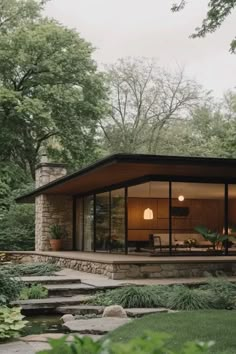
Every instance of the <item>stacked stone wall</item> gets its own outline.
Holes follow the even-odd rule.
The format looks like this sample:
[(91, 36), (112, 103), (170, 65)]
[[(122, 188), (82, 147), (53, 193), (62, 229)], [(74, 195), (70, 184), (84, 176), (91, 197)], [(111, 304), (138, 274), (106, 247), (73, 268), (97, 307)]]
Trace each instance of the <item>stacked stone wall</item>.
[(209, 274), (216, 275), (221, 273), (231, 276), (236, 275), (236, 265), (234, 261), (224, 262), (226, 261), (208, 262), (198, 262), (186, 263), (182, 262), (172, 263), (158, 263), (154, 262), (146, 263), (115, 263), (105, 261), (105, 254), (104, 257), (104, 262), (94, 262), (91, 260), (82, 260), (65, 257), (35, 254), (30, 254), (7, 252), (12, 260), (19, 263), (34, 262), (48, 262), (55, 263), (62, 267), (69, 268), (89, 273), (100, 274), (112, 279), (119, 280), (125, 279), (162, 278), (191, 278), (208, 276)]
[(57, 224), (61, 225), (65, 228), (66, 232), (66, 236), (63, 242), (63, 250), (72, 250), (72, 236), (73, 214), (73, 202), (71, 196), (59, 195), (41, 195), (36, 198), (36, 205), (35, 210), (36, 214), (35, 225), (35, 251), (46, 251), (50, 250), (50, 228), (53, 224)]

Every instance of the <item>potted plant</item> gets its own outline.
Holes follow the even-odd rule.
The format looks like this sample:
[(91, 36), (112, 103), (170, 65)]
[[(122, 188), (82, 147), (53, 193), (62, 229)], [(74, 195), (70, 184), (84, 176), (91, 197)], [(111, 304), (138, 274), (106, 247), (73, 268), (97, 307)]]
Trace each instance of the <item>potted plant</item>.
[(66, 235), (66, 231), (64, 226), (57, 224), (53, 224), (50, 228), (50, 246), (51, 244), (52, 251), (60, 251), (62, 248), (62, 243), (63, 239)]
[(197, 226), (193, 229), (196, 231), (200, 233), (204, 238), (206, 240), (211, 242), (213, 247), (213, 250), (216, 251), (219, 245), (220, 244), (224, 245), (224, 244), (228, 239), (228, 235), (221, 234), (215, 231), (209, 230), (207, 227), (203, 226)]

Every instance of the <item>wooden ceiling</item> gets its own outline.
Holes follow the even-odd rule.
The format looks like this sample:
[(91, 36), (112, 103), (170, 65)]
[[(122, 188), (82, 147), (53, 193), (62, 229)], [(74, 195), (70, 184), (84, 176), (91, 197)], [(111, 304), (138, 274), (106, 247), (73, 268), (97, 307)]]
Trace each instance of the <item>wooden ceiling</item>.
[(128, 181), (138, 179), (146, 176), (167, 177), (167, 178), (176, 177), (203, 179), (212, 178), (236, 180), (236, 160), (222, 159), (218, 159), (175, 157), (169, 157), (149, 155), (125, 155), (121, 154), (112, 156), (100, 161), (95, 164), (73, 174), (69, 175), (45, 185), (30, 193), (17, 199), (17, 202), (32, 202), (35, 196), (42, 194), (63, 194), (72, 195), (83, 194), (115, 185), (126, 183)]

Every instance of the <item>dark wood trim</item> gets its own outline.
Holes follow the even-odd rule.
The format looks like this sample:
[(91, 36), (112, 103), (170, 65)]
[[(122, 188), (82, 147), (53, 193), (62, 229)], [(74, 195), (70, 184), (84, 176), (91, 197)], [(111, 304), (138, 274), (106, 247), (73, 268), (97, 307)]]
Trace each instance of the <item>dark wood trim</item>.
[(111, 209), (111, 193), (109, 190), (109, 206), (108, 210), (109, 220), (109, 235), (108, 233), (109, 240), (108, 245), (109, 243), (109, 253), (111, 253), (111, 220), (112, 216)]
[(93, 232), (94, 230), (93, 235), (93, 252), (96, 252), (96, 194), (94, 194), (93, 197)]
[(125, 189), (125, 254), (128, 254), (128, 190), (126, 186)]
[(169, 185), (169, 254), (172, 255), (172, 183), (170, 180)]
[(83, 212), (82, 217), (82, 251), (84, 251), (84, 246), (85, 242), (84, 241), (84, 231), (85, 229), (84, 224), (85, 220), (84, 215), (84, 198), (82, 198), (82, 214)]
[[(228, 229), (229, 225), (228, 220), (228, 199), (229, 201), (228, 194), (228, 185), (226, 182), (225, 187), (225, 192), (224, 209), (224, 222), (225, 234), (228, 235)], [(228, 251), (229, 245), (228, 239), (226, 242), (225, 249), (225, 255), (228, 255)]]
[(76, 197), (73, 197), (72, 208), (72, 250), (75, 251), (76, 249), (76, 245), (77, 229), (76, 214), (77, 206), (77, 202)]

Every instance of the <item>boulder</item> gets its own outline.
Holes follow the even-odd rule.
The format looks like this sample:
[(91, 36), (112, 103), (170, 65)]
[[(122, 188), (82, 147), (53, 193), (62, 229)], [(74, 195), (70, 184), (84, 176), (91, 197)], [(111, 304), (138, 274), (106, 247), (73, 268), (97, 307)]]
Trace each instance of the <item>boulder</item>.
[(74, 316), (71, 314), (67, 314), (63, 315), (60, 319), (62, 322), (64, 323), (75, 320)]
[(118, 305), (111, 305), (113, 306), (109, 306), (104, 309), (102, 317), (111, 317), (126, 318), (127, 316), (126, 312), (123, 308), (122, 306)]

